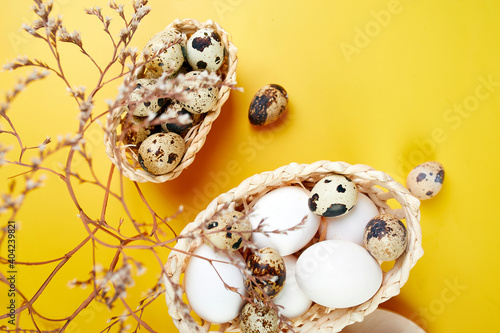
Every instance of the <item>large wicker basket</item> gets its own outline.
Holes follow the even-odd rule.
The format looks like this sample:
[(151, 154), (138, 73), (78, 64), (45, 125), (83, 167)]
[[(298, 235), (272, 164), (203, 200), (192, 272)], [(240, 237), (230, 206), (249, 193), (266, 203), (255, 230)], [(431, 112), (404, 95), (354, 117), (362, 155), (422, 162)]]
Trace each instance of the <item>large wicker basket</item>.
[(111, 110), (107, 118), (106, 130), (104, 136), (104, 141), (106, 149), (106, 153), (113, 163), (117, 166), (121, 173), (130, 179), (137, 182), (150, 182), (161, 183), (178, 177), (183, 170), (193, 163), (195, 156), (203, 146), (213, 123), (220, 114), (222, 106), (228, 98), (230, 93), (230, 85), (236, 84), (237, 49), (229, 39), (228, 33), (222, 29), (219, 25), (211, 20), (201, 23), (193, 19), (187, 19), (181, 20), (177, 19), (165, 28), (174, 28), (181, 32), (185, 33), (188, 37), (198, 30), (204, 28), (210, 28), (217, 31), (226, 49), (226, 54), (224, 63), (217, 72), (223, 79), (222, 86), (219, 90), (217, 102), (213, 109), (206, 113), (201, 123), (195, 126), (188, 134), (185, 138), (186, 146), (186, 151), (181, 161), (174, 170), (166, 174), (160, 175), (154, 175), (142, 169), (138, 162), (136, 153), (131, 149), (123, 145), (118, 138), (117, 129), (122, 121), (124, 114), (123, 108), (119, 108)]
[[(361, 192), (367, 194), (378, 207), (380, 212), (392, 214), (406, 222), (408, 234), (408, 245), (406, 251), (395, 262), (390, 271), (384, 272), (382, 285), (376, 294), (369, 300), (358, 306), (342, 309), (332, 309), (315, 304), (302, 316), (291, 321), (299, 332), (338, 332), (348, 325), (362, 321), (364, 317), (374, 311), (379, 304), (398, 294), (401, 288), (407, 281), (412, 268), (423, 254), (421, 243), (421, 230), (419, 222), (420, 214), (419, 209), (420, 201), (410, 194), (408, 190), (385, 173), (364, 165), (352, 165), (342, 162), (320, 161), (311, 164), (300, 164), (294, 163), (279, 168), (273, 171), (257, 174), (245, 180), (238, 186), (214, 199), (204, 211), (200, 212), (194, 221), (186, 226), (181, 235), (198, 233), (203, 229), (199, 227), (217, 212), (227, 207), (228, 203), (235, 203), (236, 207), (243, 208), (255, 198), (279, 187), (300, 183), (310, 190), (315, 182), (329, 174), (340, 174), (349, 176)], [(195, 329), (188, 323), (186, 311), (180, 308), (173, 298), (180, 291), (174, 287), (179, 284), (189, 259), (189, 253), (193, 252), (202, 242), (200, 237), (181, 238), (171, 252), (165, 267), (168, 278), (164, 277), (166, 289), (167, 306), (177, 328), (182, 332), (208, 331), (211, 323), (207, 323)], [(227, 332), (239, 331), (239, 318), (221, 327)]]

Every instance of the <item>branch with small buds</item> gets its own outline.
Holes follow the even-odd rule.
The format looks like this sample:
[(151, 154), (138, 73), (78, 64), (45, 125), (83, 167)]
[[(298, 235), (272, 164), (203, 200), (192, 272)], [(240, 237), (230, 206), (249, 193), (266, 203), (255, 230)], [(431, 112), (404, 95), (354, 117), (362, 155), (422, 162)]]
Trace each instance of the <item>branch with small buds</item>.
[[(93, 302), (103, 303), (113, 312), (108, 326), (102, 332), (108, 332), (112, 329), (125, 332), (135, 326), (135, 332), (141, 328), (151, 331), (156, 331), (152, 324), (145, 321), (142, 314), (165, 292), (158, 279), (154, 286), (146, 291), (136, 307), (129, 304), (128, 291), (133, 288), (135, 279), (142, 274), (167, 275), (158, 250), (176, 251), (172, 244), (185, 237), (203, 237), (199, 229), (188, 235), (177, 235), (170, 223), (183, 213), (182, 207), (168, 216), (160, 216), (139, 184), (135, 183), (135, 191), (150, 214), (144, 218), (136, 216), (131, 212), (129, 198), (125, 193), (124, 176), (111, 164), (107, 177), (99, 177), (87, 143), (89, 127), (100, 124), (99, 120), (112, 111), (132, 104), (129, 97), (135, 85), (138, 75), (155, 55), (141, 53), (131, 43), (142, 21), (150, 11), (146, 0), (132, 0), (132, 14), (126, 15), (125, 6), (112, 0), (107, 4), (112, 13), (107, 17), (104, 9), (97, 7), (85, 9), (85, 13), (96, 18), (112, 48), (107, 61), (100, 63), (86, 48), (86, 43), (78, 29), (69, 29), (60, 15), (55, 15), (52, 1), (34, 0), (33, 10), (37, 18), (30, 24), (24, 24), (21, 29), (33, 38), (43, 42), (50, 52), (50, 59), (44, 60), (28, 57), (18, 57), (2, 67), (9, 71), (32, 68), (32, 72), (18, 82), (5, 96), (0, 108), (0, 136), (13, 137), (15, 143), (12, 147), (0, 144), (0, 168), (6, 166), (16, 170), (6, 177), (9, 181), (6, 192), (0, 194), (0, 215), (8, 215), (8, 220), (15, 220), (28, 197), (35, 190), (42, 192), (46, 174), (55, 175), (57, 180), (66, 186), (66, 196), (71, 200), (86, 234), (70, 251), (49, 259), (35, 262), (16, 260), (15, 264), (21, 266), (42, 267), (55, 264), (33, 294), (26, 293), (21, 285), (17, 290), (23, 301), (15, 311), (18, 318), (14, 327), (0, 327), (6, 332), (43, 331), (45, 321), (50, 321), (51, 328), (58, 326), (53, 332), (62, 332)], [(14, 102), (27, 87), (48, 76), (53, 74), (64, 83), (66, 95), (76, 103), (75, 112), (78, 117), (75, 131), (64, 136), (54, 133), (33, 143), (25, 139), (25, 135), (8, 115), (15, 111)], [(92, 246), (92, 265), (84, 277), (78, 277), (57, 289), (72, 287), (86, 288), (90, 291), (74, 309), (56, 318), (46, 317), (38, 307), (37, 299), (54, 286), (64, 267), (87, 246)], [(168, 98), (184, 101), (186, 84), (194, 90), (209, 86), (237, 88), (232, 84), (223, 83), (218, 75), (203, 72), (194, 79), (188, 79), (181, 75), (169, 80), (167, 72), (141, 94), (141, 99)], [(88, 65), (96, 74), (95, 85), (87, 88), (74, 83), (67, 74), (73, 69), (64, 67), (62, 49), (74, 47), (89, 60)], [(100, 215), (92, 218), (91, 207), (77, 193), (78, 184), (86, 184), (102, 192)], [(116, 83), (123, 79), (117, 98), (109, 102), (106, 110), (98, 110), (95, 102), (103, 87)], [(186, 314), (187, 324), (195, 331), (202, 331), (194, 320), (189, 316), (190, 308), (182, 299), (182, 285), (173, 283), (176, 292), (175, 301)], [(141, 259), (130, 254), (137, 251), (153, 255), (157, 261), (157, 267), (148, 267), (147, 272)], [(97, 250), (112, 251), (113, 257), (106, 263), (97, 263), (96, 255)], [(109, 219), (108, 209), (111, 199), (117, 204), (112, 208), (120, 210), (120, 219)], [(147, 118), (140, 126), (156, 125), (165, 120), (165, 116)], [(62, 154), (61, 168), (51, 167), (46, 160)], [(4, 224), (0, 228), (0, 246), (6, 244), (7, 228)], [(77, 157), (85, 162), (81, 169), (75, 167)], [(119, 177), (117, 188), (111, 186), (113, 178)], [(5, 256), (0, 255), (0, 264), (9, 262)], [(8, 318), (8, 313), (0, 312), (0, 319)], [(254, 249), (250, 241), (245, 241), (246, 248)], [(0, 277), (0, 283), (7, 284), (7, 280)], [(119, 16), (116, 23), (111, 16)]]

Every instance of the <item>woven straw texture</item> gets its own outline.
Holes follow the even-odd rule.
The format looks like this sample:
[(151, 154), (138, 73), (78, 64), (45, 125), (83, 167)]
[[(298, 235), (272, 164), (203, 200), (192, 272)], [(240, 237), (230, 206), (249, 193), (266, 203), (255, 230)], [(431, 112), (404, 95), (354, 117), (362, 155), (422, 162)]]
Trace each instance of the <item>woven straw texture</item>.
[(217, 31), (226, 49), (226, 59), (221, 67), (217, 72), (223, 79), (223, 85), (219, 90), (217, 102), (213, 109), (206, 113), (201, 123), (195, 126), (188, 134), (185, 138), (186, 144), (186, 151), (181, 161), (177, 167), (169, 173), (161, 175), (154, 175), (142, 169), (139, 164), (136, 155), (131, 149), (124, 147), (118, 139), (117, 129), (121, 122), (124, 115), (123, 108), (111, 110), (107, 118), (106, 130), (104, 136), (104, 142), (106, 149), (106, 153), (112, 162), (117, 166), (121, 173), (133, 181), (140, 182), (148, 182), (161, 183), (178, 177), (182, 171), (192, 164), (198, 151), (202, 148), (213, 123), (220, 114), (222, 106), (228, 98), (230, 93), (230, 89), (227, 85), (236, 84), (237, 49), (229, 39), (228, 33), (222, 29), (219, 25), (211, 20), (201, 23), (193, 19), (189, 19), (181, 20), (177, 19), (165, 28), (174, 28), (181, 32), (185, 33), (188, 37), (196, 31), (203, 28), (210, 28)]
[[(315, 304), (302, 316), (291, 321), (298, 332), (339, 332), (346, 326), (363, 320), (365, 316), (376, 310), (379, 304), (398, 294), (401, 288), (408, 279), (410, 271), (423, 254), (421, 243), (420, 213), (419, 209), (420, 201), (409, 193), (407, 189), (385, 173), (364, 165), (353, 165), (343, 162), (319, 161), (311, 164), (300, 164), (294, 163), (279, 168), (273, 171), (257, 174), (244, 180), (240, 185), (214, 199), (204, 211), (200, 212), (194, 221), (186, 226), (181, 235), (198, 233), (203, 229), (199, 226), (206, 222), (217, 212), (225, 208), (230, 203), (235, 203), (236, 207), (244, 207), (251, 201), (276, 188), (292, 184), (302, 184), (309, 189), (320, 179), (327, 175), (335, 173), (349, 176), (361, 192), (367, 194), (378, 207), (380, 212), (391, 214), (406, 222), (408, 237), (408, 245), (406, 251), (396, 260), (392, 269), (384, 273), (382, 285), (376, 294), (369, 300), (358, 306), (342, 309), (332, 309)], [(210, 323), (194, 328), (187, 323), (186, 314), (173, 300), (177, 291), (172, 282), (179, 284), (189, 259), (188, 253), (192, 252), (203, 242), (200, 237), (193, 238), (181, 238), (171, 252), (164, 269), (171, 280), (164, 278), (169, 313), (180, 332), (208, 332)], [(224, 332), (239, 332), (239, 319), (237, 318), (231, 322), (221, 326)]]

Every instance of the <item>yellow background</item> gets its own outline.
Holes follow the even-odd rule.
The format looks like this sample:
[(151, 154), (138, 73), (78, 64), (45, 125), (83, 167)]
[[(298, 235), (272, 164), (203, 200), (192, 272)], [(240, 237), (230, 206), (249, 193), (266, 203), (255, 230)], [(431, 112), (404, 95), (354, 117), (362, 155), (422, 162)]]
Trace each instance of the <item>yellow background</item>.
[[(416, 265), (400, 295), (381, 305), (414, 320), (429, 332), (500, 332), (499, 245), (498, 205), (500, 121), (500, 3), (496, 1), (450, 0), (302, 1), (220, 0), (150, 0), (152, 12), (144, 19), (132, 44), (141, 48), (151, 36), (176, 18), (213, 19), (231, 34), (238, 51), (239, 63), (236, 79), (245, 92), (233, 91), (195, 161), (179, 178), (164, 184), (140, 184), (141, 189), (160, 216), (172, 215), (182, 203), (187, 211), (171, 223), (178, 231), (216, 196), (234, 187), (249, 176), (293, 162), (307, 163), (324, 159), (366, 164), (388, 173), (403, 184), (410, 168), (427, 160), (439, 160), (447, 170), (444, 185), (440, 195), (421, 204), (424, 256)], [(20, 229), (17, 234), (19, 260), (34, 262), (56, 258), (71, 250), (87, 235), (64, 184), (55, 176), (46, 173), (45, 186), (29, 195), (16, 219)], [(43, 81), (29, 86), (8, 112), (28, 146), (38, 145), (48, 136), (54, 138), (76, 131), (78, 109), (66, 93), (63, 83), (53, 75)], [(89, 244), (69, 261), (33, 306), (44, 316), (58, 318), (70, 315), (92, 289), (67, 289), (66, 284), (72, 279), (86, 280), (92, 265), (92, 252)], [(30, 1), (3, 1), (0, 25), (0, 60), (3, 64), (21, 54), (53, 63), (45, 45), (20, 31), (21, 23), (33, 21)], [(85, 47), (101, 64), (109, 59), (111, 48), (96, 18), (85, 15), (82, 8), (97, 5), (106, 8), (107, 0), (55, 0), (55, 10), (63, 16), (69, 31), (81, 30)], [(288, 118), (277, 126), (264, 130), (252, 129), (246, 117), (252, 94), (267, 83), (278, 83), (287, 89), (290, 98)], [(90, 62), (71, 46), (66, 46), (63, 53), (65, 69), (73, 85), (92, 87), (98, 75)], [(99, 332), (107, 326), (106, 319), (124, 313), (120, 306), (110, 311), (101, 304), (93, 303), (72, 324), (67, 332)], [(20, 267), (17, 279), (20, 290), (29, 298), (36, 292), (56, 264)], [(153, 286), (159, 274), (159, 266), (148, 252), (128, 252), (149, 265), (148, 273), (135, 277), (136, 284), (129, 292), (130, 304), (135, 307), (143, 291)], [(88, 148), (92, 153), (98, 176), (105, 182), (111, 165), (104, 152), (100, 127), (89, 129)], [(162, 296), (144, 312), (143, 319), (158, 332), (175, 331)], [(78, 200), (92, 218), (99, 218), (104, 191), (92, 185), (76, 185)], [(133, 183), (125, 179), (125, 189), (132, 214), (138, 219), (149, 219), (148, 212), (138, 198)], [(116, 97), (118, 81), (96, 95), (96, 113), (105, 111), (104, 101)], [(0, 90), (7, 91), (24, 72), (1, 72)], [(6, 192), (7, 177), (23, 172), (23, 167), (2, 166), (0, 190)], [(126, 215), (112, 199), (106, 218), (114, 223)], [(107, 265), (113, 252), (97, 244), (97, 262)], [(1, 142), (16, 148), (6, 156), (14, 160), (20, 151), (12, 138), (2, 133)], [(55, 167), (65, 161), (66, 150), (46, 160), (46, 167)], [(5, 311), (7, 291), (4, 284), (0, 285), (1, 313)], [(58, 325), (40, 319), (40, 328), (53, 329)], [(25, 312), (21, 318), (24, 328), (34, 328)], [(75, 168), (88, 176), (84, 163)], [(5, 226), (9, 214), (3, 214), (0, 225)], [(115, 175), (112, 189), (120, 188)], [(168, 252), (160, 250), (164, 262)]]

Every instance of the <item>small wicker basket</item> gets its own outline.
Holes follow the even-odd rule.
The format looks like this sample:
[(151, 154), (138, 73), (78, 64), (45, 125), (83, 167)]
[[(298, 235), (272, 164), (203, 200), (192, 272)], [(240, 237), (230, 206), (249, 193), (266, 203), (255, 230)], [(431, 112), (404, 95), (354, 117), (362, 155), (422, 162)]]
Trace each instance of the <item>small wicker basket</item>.
[[(311, 164), (300, 164), (294, 163), (279, 168), (273, 171), (257, 174), (245, 180), (238, 186), (214, 199), (203, 211), (198, 214), (195, 220), (184, 228), (181, 235), (198, 233), (203, 229), (199, 227), (219, 211), (226, 208), (229, 203), (234, 203), (237, 208), (243, 208), (254, 199), (276, 188), (293, 184), (301, 184), (309, 189), (319, 180), (328, 174), (340, 174), (349, 176), (361, 192), (367, 194), (378, 207), (381, 213), (388, 213), (405, 220), (408, 234), (408, 245), (404, 253), (396, 260), (391, 270), (384, 272), (382, 286), (371, 299), (360, 305), (349, 308), (337, 309), (327, 308), (314, 303), (305, 315), (292, 320), (292, 324), (301, 332), (339, 332), (346, 326), (363, 320), (365, 316), (376, 310), (379, 304), (398, 294), (401, 288), (407, 281), (410, 271), (423, 254), (421, 243), (420, 213), (419, 209), (420, 201), (409, 193), (407, 189), (385, 173), (364, 165), (352, 165), (342, 162), (319, 161)], [(184, 272), (189, 258), (188, 253), (192, 253), (202, 242), (200, 237), (180, 239), (171, 253), (165, 266), (165, 270), (169, 278), (164, 278), (166, 292), (167, 306), (177, 328), (182, 332), (208, 331), (211, 323), (207, 323), (195, 330), (187, 322), (185, 317), (189, 315), (175, 304), (174, 299), (176, 292), (175, 284), (180, 285), (181, 276)], [(231, 322), (221, 326), (224, 332), (239, 332), (239, 319), (237, 318)], [(398, 207), (392, 209), (387, 201), (391, 199), (396, 200)]]
[(106, 153), (112, 162), (117, 166), (121, 173), (133, 181), (140, 182), (148, 182), (161, 183), (178, 177), (183, 170), (193, 163), (195, 156), (203, 146), (213, 123), (220, 114), (222, 106), (228, 98), (230, 93), (230, 85), (236, 84), (237, 49), (229, 39), (228, 33), (221, 28), (220, 25), (211, 20), (201, 23), (193, 19), (187, 19), (181, 20), (177, 19), (165, 28), (173, 28), (189, 36), (199, 29), (210, 28), (217, 31), (226, 49), (226, 56), (223, 64), (217, 72), (222, 78), (222, 86), (219, 91), (217, 102), (213, 109), (206, 113), (202, 121), (191, 130), (185, 138), (186, 146), (186, 151), (181, 161), (174, 170), (166, 174), (160, 175), (154, 175), (141, 168), (138, 162), (136, 153), (131, 149), (124, 146), (118, 139), (117, 129), (121, 122), (125, 111), (121, 108), (111, 110), (107, 118), (106, 130), (104, 134), (104, 142), (106, 149)]

